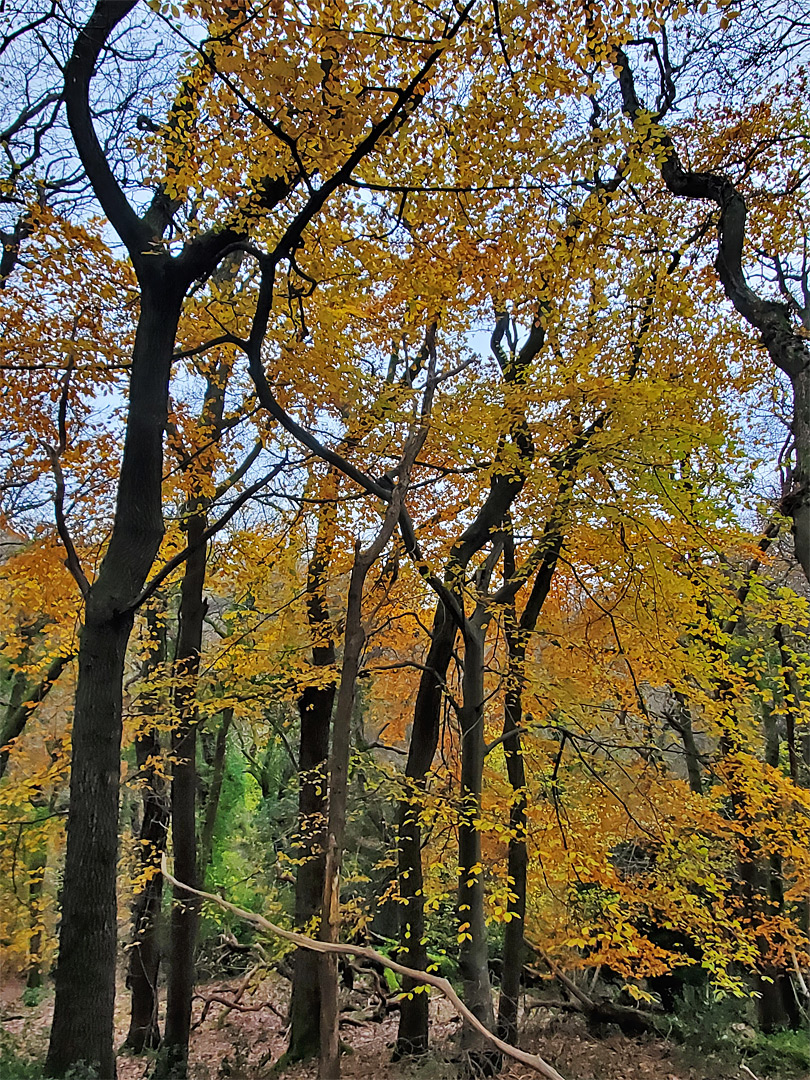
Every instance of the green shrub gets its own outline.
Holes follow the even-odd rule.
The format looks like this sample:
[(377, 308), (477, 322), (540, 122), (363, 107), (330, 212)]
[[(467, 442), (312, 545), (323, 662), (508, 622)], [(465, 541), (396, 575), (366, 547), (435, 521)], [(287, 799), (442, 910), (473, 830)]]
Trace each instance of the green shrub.
[(752, 1043), (748, 1062), (751, 1068), (757, 1075), (773, 1077), (807, 1077), (810, 1073), (810, 1035), (805, 1031), (781, 1031), (768, 1035), (757, 1033)]
[(24, 1052), (12, 1036), (0, 1031), (0, 1080), (42, 1080), (43, 1074), (41, 1066)]

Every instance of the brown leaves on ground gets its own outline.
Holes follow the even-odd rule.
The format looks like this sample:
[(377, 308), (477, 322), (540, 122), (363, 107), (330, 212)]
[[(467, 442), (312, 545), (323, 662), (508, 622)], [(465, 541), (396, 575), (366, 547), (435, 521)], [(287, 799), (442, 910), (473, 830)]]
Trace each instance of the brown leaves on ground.
[[(678, 1048), (662, 1039), (630, 1039), (617, 1031), (600, 1038), (590, 1032), (581, 1017), (552, 1015), (529, 1021), (522, 1043), (526, 1049), (540, 1053), (568, 1080), (739, 1080), (739, 1073), (717, 1070), (708, 1060), (698, 1069), (682, 1064)], [(245, 1012), (229, 1011), (217, 1003), (210, 1008), (205, 1022), (193, 1032), (189, 1080), (271, 1080), (273, 1066), (286, 1050), (286, 1031), (280, 1015), (285, 1014), (288, 985), (276, 975), (264, 981), (253, 994), (244, 996), (241, 1003), (252, 1010), (263, 1002), (267, 1007)], [(458, 1019), (448, 1003), (434, 997), (431, 1006), (433, 1053), (421, 1063), (392, 1063), (391, 1056), (396, 1036), (397, 1014), (393, 1012), (384, 1022), (341, 1027), (341, 1036), (349, 1048), (341, 1061), (344, 1080), (454, 1080), (459, 1074), (456, 1066)], [(51, 996), (35, 1007), (21, 1005), (22, 984), (3, 996), (3, 1029), (20, 1040), (28, 1054), (44, 1057), (52, 1008)], [(122, 1055), (118, 1059), (118, 1080), (145, 1080), (151, 1070), (151, 1058)], [(200, 997), (195, 1001), (194, 1021), (199, 1020), (204, 998), (214, 994), (227, 999), (235, 992), (241, 980), (218, 980), (199, 988)], [(289, 1080), (317, 1080), (317, 1062), (291, 1064), (282, 1075)], [(128, 994), (119, 993), (117, 1015), (117, 1045), (122, 1045), (127, 1029)], [(500, 1080), (532, 1080), (535, 1074), (516, 1063), (505, 1064)]]

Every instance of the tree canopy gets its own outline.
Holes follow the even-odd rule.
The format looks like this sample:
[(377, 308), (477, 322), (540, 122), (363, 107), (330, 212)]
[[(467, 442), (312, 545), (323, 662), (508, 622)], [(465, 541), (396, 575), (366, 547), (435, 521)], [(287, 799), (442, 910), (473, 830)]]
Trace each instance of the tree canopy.
[[(0, 461), (0, 932), (6, 969), (55, 997), (44, 1076), (117, 1076), (116, 1001), (128, 1000), (127, 1051), (152, 1052), (154, 1077), (187, 1077), (196, 1032), (216, 1000), (232, 1009), (270, 967), (290, 978), (286, 1064), (318, 1056), (321, 1080), (340, 1076), (342, 1005), (354, 978), (372, 980), (378, 1020), (397, 1012), (396, 1060), (431, 1052), (431, 982), (461, 1011), (460, 1073), (491, 1076), (509, 1055), (551, 1078), (555, 1064), (518, 1048), (534, 1008), (582, 1012), (591, 1024), (689, 1036), (687, 1015), (728, 999), (766, 1035), (807, 1021), (810, 770), (810, 271), (806, 234), (810, 141), (806, 111), (808, 12), (776, 2), (459, 2), (163, 0), (17, 0), (0, 11), (3, 172), (0, 176), (2, 441)], [(233, 1002), (203, 993), (216, 947), (256, 958)]]

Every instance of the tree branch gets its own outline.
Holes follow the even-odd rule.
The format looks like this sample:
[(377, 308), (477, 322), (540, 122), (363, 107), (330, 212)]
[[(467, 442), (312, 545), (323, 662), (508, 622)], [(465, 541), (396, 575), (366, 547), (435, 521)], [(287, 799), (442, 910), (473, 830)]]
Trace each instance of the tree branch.
[(503, 1054), (533, 1069), (548, 1080), (563, 1080), (560, 1074), (541, 1058), (521, 1050), (501, 1040), (486, 1028), (481, 1022), (464, 1004), (448, 980), (432, 974), (407, 967), (368, 947), (316, 940), (300, 933), (284, 929), (261, 916), (241, 909), (217, 895), (195, 889), (178, 880), (169, 872), (165, 853), (160, 864), (164, 878), (175, 887), (216, 904), (255, 926), (298, 947), (324, 954), (356, 956), (378, 964), (423, 985), (431, 986), (440, 991), (450, 1002), (460, 1017), (471, 1025)]

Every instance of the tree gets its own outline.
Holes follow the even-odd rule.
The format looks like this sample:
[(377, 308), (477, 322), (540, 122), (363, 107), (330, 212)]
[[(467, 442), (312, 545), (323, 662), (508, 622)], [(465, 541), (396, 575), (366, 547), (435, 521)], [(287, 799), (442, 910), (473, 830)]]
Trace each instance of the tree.
[[(95, 1063), (105, 1075), (115, 1075), (112, 1039), (115, 957), (115, 869), (117, 842), (117, 782), (121, 732), (121, 678), (135, 606), (163, 535), (161, 496), (163, 436), (174, 344), (184, 299), (193, 283), (210, 275), (224, 256), (246, 242), (253, 224), (275, 213), (280, 232), (265, 261), (264, 287), (258, 301), (262, 317), (271, 304), (272, 276), (280, 263), (292, 258), (303, 231), (364, 159), (404, 121), (446, 48), (466, 23), (472, 5), (442, 24), (427, 56), (412, 62), (403, 48), (406, 73), (392, 105), (379, 107), (330, 85), (320, 98), (312, 94), (307, 123), (333, 125), (337, 114), (345, 135), (321, 155), (317, 143), (309, 141), (303, 160), (296, 140), (272, 116), (281, 102), (264, 111), (262, 96), (273, 103), (275, 88), (249, 80), (240, 88), (228, 73), (218, 78), (248, 127), (261, 135), (262, 151), (254, 141), (259, 166), (244, 186), (244, 198), (219, 207), (212, 226), (197, 232), (193, 225), (176, 255), (163, 241), (196, 180), (194, 154), (185, 134), (202, 121), (199, 112), (217, 71), (231, 68), (246, 35), (255, 47), (272, 25), (212, 9), (208, 40), (180, 90), (161, 137), (165, 155), (163, 173), (148, 208), (140, 214), (133, 208), (115, 176), (94, 129), (89, 97), (94, 73), (110, 40), (136, 6), (134, 1), (98, 5), (78, 35), (65, 70), (65, 105), (74, 145), (100, 205), (127, 250), (140, 289), (140, 311), (130, 370), (129, 408), (113, 526), (107, 550), (94, 582), (86, 584), (73, 735), (71, 798), (55, 1008), (47, 1068), (56, 1076), (80, 1061)], [(313, 70), (315, 85), (327, 82), (334, 60)], [(94, 986), (94, 1002), (76, 992), (77, 985)], [(225, 116), (213, 111), (208, 122), (218, 124)], [(296, 44), (308, 48), (313, 30)], [(319, 172), (319, 186), (312, 188), (311, 171)], [(289, 74), (294, 71), (281, 54), (279, 62)], [(224, 184), (218, 177), (216, 203)]]

